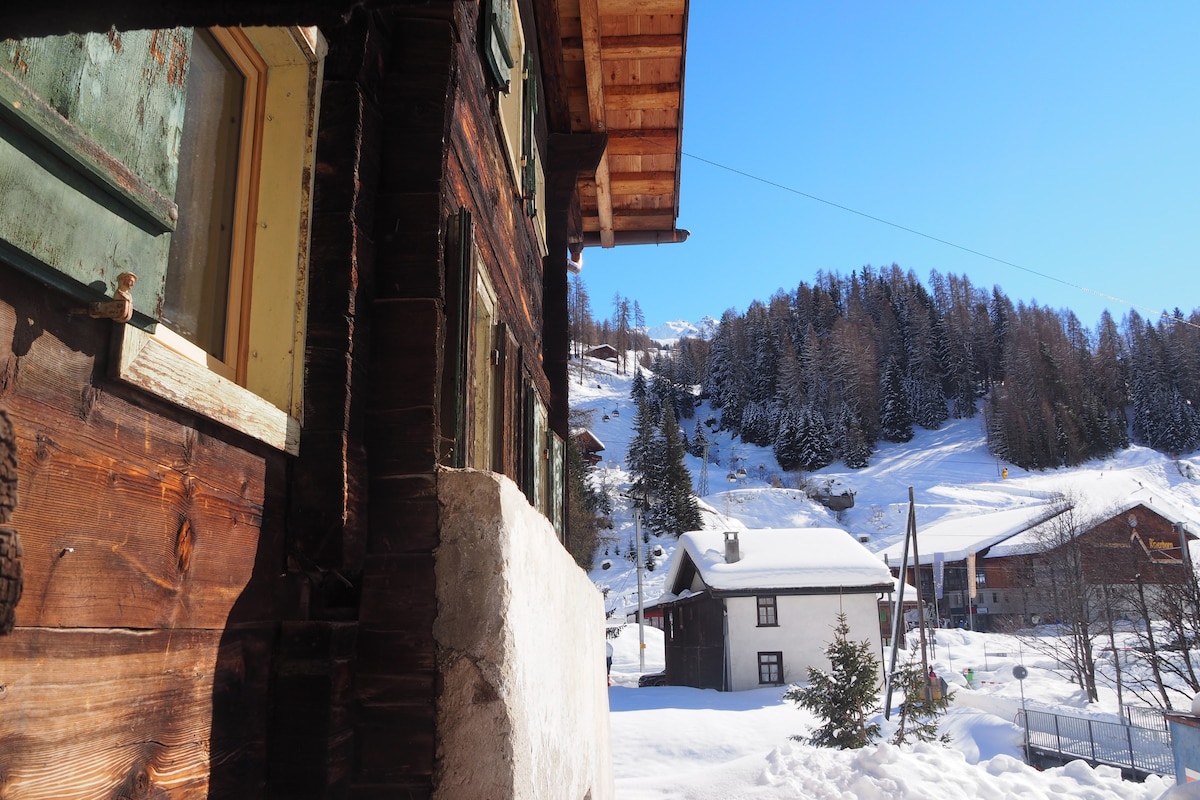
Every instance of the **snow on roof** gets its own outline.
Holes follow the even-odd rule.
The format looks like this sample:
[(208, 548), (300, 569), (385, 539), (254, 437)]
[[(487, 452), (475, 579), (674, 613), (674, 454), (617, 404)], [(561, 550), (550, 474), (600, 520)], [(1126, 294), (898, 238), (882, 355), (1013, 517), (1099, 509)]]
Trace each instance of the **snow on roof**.
[[(970, 552), (978, 552), (1013, 537), (1054, 513), (1053, 505), (1044, 503), (1030, 506), (972, 514), (945, 517), (927, 528), (922, 528), (918, 518), (917, 543), (921, 564), (932, 564), (939, 552), (947, 562), (965, 559)], [(892, 566), (899, 567), (903, 554), (904, 537), (875, 554)], [(914, 563), (911, 546), (908, 553), (908, 564)]]
[[(1089, 530), (1097, 524), (1114, 517), (1119, 517), (1140, 506), (1150, 509), (1171, 523), (1180, 525), (1185, 533), (1195, 534), (1197, 529), (1196, 523), (1180, 506), (1167, 497), (1165, 492), (1138, 485), (1138, 489), (1121, 500), (1104, 505), (1104, 501), (1093, 496), (1082, 498), (1067, 498), (1076, 501), (1073, 522), (1079, 524), (1081, 532)], [(1034, 553), (1044, 549), (1048, 530), (1045, 524), (1032, 526), (989, 551), (989, 556), (999, 557)]]
[(775, 589), (892, 586), (892, 578), (887, 568), (848, 532), (834, 528), (791, 528), (787, 529), (745, 529), (737, 531), (741, 560), (731, 564), (725, 562), (725, 536), (723, 531), (696, 531), (683, 534), (668, 570), (666, 585), (671, 588), (686, 557), (694, 564), (705, 584), (715, 590)]
[(571, 430), (571, 435), (575, 437), (580, 446), (583, 450), (596, 452), (606, 450), (605, 445), (590, 429), (582, 428)]

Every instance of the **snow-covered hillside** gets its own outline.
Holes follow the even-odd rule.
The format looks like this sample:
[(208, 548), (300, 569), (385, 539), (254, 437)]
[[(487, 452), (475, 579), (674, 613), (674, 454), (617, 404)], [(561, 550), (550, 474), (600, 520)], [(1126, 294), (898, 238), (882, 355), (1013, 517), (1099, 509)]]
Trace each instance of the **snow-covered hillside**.
[[(1012, 676), (1011, 666), (1022, 662), (1030, 673), (1023, 686), (1031, 707), (1117, 719), (1116, 695), (1106, 686), (1099, 703), (1090, 705), (1047, 664), (1020, 652), (1020, 640), (996, 634), (941, 630), (933, 667), (959, 688), (944, 726), (955, 739), (951, 747), (878, 745), (856, 753), (822, 751), (788, 740), (811, 729), (815, 720), (781, 700), (781, 691), (769, 689), (728, 694), (677, 687), (637, 688), (637, 675), (663, 668), (661, 633), (647, 628), (645, 650), (639, 649), (637, 627), (630, 624), (618, 637), (610, 700), (619, 798), (867, 798), (1032, 797), (1157, 798), (1174, 780), (1153, 778), (1142, 785), (1122, 781), (1117, 771), (1078, 764), (1038, 773), (1020, 762), (1020, 732), (1012, 723), (1022, 688)], [(809, 499), (796, 476), (780, 472), (770, 449), (744, 444), (723, 432), (705, 431), (712, 443), (707, 469), (693, 456), (686, 459), (697, 489), (708, 483), (700, 499), (707, 528), (842, 527), (877, 552), (903, 537), (911, 487), (919, 526), (989, 511), (1039, 506), (1060, 492), (1099, 511), (1137, 492), (1169, 502), (1200, 530), (1200, 480), (1200, 453), (1175, 460), (1136, 446), (1106, 460), (1075, 468), (1034, 474), (995, 460), (985, 448), (981, 418), (949, 421), (940, 431), (918, 431), (911, 443), (882, 443), (865, 469), (850, 470), (836, 464), (806, 476), (812, 485), (835, 494), (854, 492), (855, 505), (839, 515)], [(571, 370), (572, 408), (591, 412), (590, 428), (607, 447), (593, 478), (613, 495), (613, 526), (590, 574), (618, 620), (637, 605), (637, 573), (631, 551), (636, 549), (624, 456), (632, 435), (631, 375), (616, 375), (613, 364), (587, 360), (581, 381), (577, 363)], [(644, 597), (650, 601), (662, 593), (666, 565), (675, 548), (675, 538), (650, 536), (641, 559), (656, 568), (643, 574)], [(680, 421), (688, 437), (715, 414), (703, 403), (693, 419)], [(960, 673), (971, 665), (977, 682), (969, 688)], [(985, 666), (989, 652), (1006, 654)]]

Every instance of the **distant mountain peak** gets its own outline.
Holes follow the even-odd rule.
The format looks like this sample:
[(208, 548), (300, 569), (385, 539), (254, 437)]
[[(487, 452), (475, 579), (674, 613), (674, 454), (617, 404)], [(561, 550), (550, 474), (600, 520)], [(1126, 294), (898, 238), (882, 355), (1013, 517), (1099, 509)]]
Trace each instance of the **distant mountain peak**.
[(684, 320), (667, 321), (659, 325), (648, 327), (645, 332), (651, 339), (661, 342), (673, 342), (685, 337), (708, 339), (714, 335), (718, 324), (716, 320), (709, 316), (705, 316), (695, 323)]

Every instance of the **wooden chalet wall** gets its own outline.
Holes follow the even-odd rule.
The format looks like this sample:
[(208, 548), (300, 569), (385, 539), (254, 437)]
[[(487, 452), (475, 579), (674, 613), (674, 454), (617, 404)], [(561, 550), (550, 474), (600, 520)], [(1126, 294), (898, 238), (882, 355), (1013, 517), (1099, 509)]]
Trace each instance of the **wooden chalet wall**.
[[(14, 634), (0, 639), (0, 797), (33, 781), (50, 789), (21, 797), (280, 797), (429, 798), (437, 755), (434, 553), (439, 543), (438, 473), (444, 454), (448, 265), (454, 221), (462, 208), (473, 215), (481, 268), (487, 270), (522, 373), (548, 405), (551, 428), (566, 436), (566, 254), (569, 228), (578, 228), (577, 175), (597, 163), (605, 136), (569, 134), (563, 83), (549, 64), (544, 98), (550, 116), (536, 130), (546, 169), (548, 252), (544, 259), (509, 172), (476, 46), (481, 4), (468, 0), (351, 4), (99, 3), (85, 16), (66, 19), (53, 10), (27, 11), (3, 35), (40, 35), (123, 26), (321, 23), (328, 45), (317, 140), (300, 455), (294, 458), (106, 377), (114, 323), (73, 315), (65, 297), (0, 262), (0, 400), (17, 432), (19, 503), (11, 521), (23, 539), (25, 585)], [(556, 2), (521, 2), (527, 46), (543, 50), (557, 42)]]
[[(361, 10), (343, 27), (326, 33), (330, 43), (319, 138), (311, 281), (319, 289), (310, 296), (304, 431), (291, 494), (291, 565), (313, 582), (305, 619), (284, 627), (296, 634), (278, 669), (276, 708), (288, 709), (271, 732), (272, 785), (298, 797), (350, 791), (352, 797), (430, 797), (436, 756), (435, 712), (439, 687), (433, 627), (435, 618), (434, 557), (439, 538), (438, 469), (448, 464), (446, 441), (454, 432), (443, 394), (453, 391), (452, 314), (456, 300), (448, 272), (457, 257), (456, 224), (464, 208), (474, 221), (474, 244), (497, 296), (498, 316), (510, 340), (504, 367), (529, 380), (551, 409), (551, 427), (565, 435), (567, 208), (572, 199), (577, 171), (604, 141), (587, 136), (589, 148), (574, 144), (547, 177), (551, 258), (544, 260), (507, 163), (475, 43), (481, 8), (477, 3), (447, 0), (369, 13)], [(517, 479), (518, 414), (506, 414), (500, 437), (504, 472)], [(522, 5), (528, 43), (536, 42), (534, 6)]]
[(70, 315), (71, 302), (0, 262), (0, 406), (7, 409), (17, 436), (18, 502), (12, 521), (23, 542), (24, 589), (13, 633), (0, 639), (0, 796), (47, 797), (151, 796), (151, 789), (178, 797), (261, 796), (265, 789), (261, 758), (266, 749), (271, 658), (289, 582), (278, 577), (283, 568), (284, 455), (107, 379), (111, 322)]
[[(1138, 574), (1145, 585), (1164, 585), (1182, 582), (1188, 573), (1183, 569), (1180, 535), (1170, 520), (1145, 505), (1139, 505), (1130, 510), (1104, 520), (1081, 533), (1078, 540), (1078, 558), (1082, 566), (1084, 582), (1091, 585), (1136, 583)], [(1047, 558), (1054, 559), (1054, 555), (1024, 554), (1020, 555), (990, 557), (984, 560), (990, 588), (1019, 588), (1036, 587)], [(1152, 559), (1131, 535), (1136, 530), (1128, 525), (1131, 514), (1137, 518), (1136, 534), (1156, 557)]]

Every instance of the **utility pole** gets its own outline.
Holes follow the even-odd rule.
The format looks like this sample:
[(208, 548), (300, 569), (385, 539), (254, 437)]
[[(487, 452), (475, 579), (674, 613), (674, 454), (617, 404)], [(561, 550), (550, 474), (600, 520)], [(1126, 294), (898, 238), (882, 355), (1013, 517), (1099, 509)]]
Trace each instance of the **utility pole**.
[(896, 601), (893, 614), (891, 653), (885, 676), (886, 694), (884, 709), (884, 719), (890, 719), (891, 704), (894, 686), (894, 681), (903, 614), (903, 607), (907, 574), (908, 555), (913, 517), (910, 498), (910, 516), (902, 548)]
[(644, 610), (642, 566), (642, 540), (640, 532), (640, 525), (642, 509), (642, 501), (634, 500), (634, 514), (636, 553), (637, 586), (638, 606), (637, 616), (639, 639), (639, 672), (645, 672)]
[(938, 689), (929, 678), (929, 669), (926, 634), (926, 623), (920, 571), (920, 564), (915, 513), (915, 502), (913, 489), (909, 486), (909, 498), (910, 502), (908, 528), (912, 540), (914, 567), (914, 584), (916, 591), (920, 642), (923, 671), (929, 686), (927, 699), (931, 700)]

